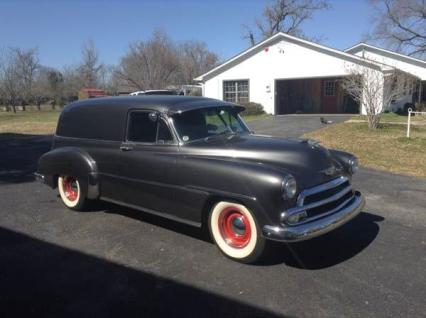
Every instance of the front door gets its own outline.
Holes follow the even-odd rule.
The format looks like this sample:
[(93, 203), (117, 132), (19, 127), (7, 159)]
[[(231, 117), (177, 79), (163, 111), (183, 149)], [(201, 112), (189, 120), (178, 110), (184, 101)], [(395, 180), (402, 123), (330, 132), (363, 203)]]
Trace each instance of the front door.
[(120, 176), (122, 179), (121, 183), (120, 196), (122, 202), (157, 212), (169, 214), (174, 214), (173, 204), (174, 194), (175, 175), (177, 154), (179, 150), (177, 143), (173, 136), (165, 119), (161, 118), (155, 112), (137, 111), (133, 111), (129, 113), (127, 135), (126, 140), (121, 146), (121, 153), (122, 169)]
[(337, 113), (338, 111), (337, 84), (338, 86), (337, 80), (335, 79), (326, 79), (322, 80), (322, 97), (321, 101), (322, 107), (322, 113)]

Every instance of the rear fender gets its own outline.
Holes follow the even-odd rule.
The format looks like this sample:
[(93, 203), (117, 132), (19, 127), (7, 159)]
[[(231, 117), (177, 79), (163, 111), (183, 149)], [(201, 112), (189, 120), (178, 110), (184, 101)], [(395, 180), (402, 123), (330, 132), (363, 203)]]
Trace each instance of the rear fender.
[(87, 152), (79, 148), (73, 147), (62, 147), (49, 151), (40, 158), (38, 164), (38, 173), (44, 175), (46, 183), (54, 189), (57, 185), (57, 177), (61, 175), (67, 175), (76, 177), (84, 183), (81, 185), (84, 189), (89, 199), (95, 199), (99, 197), (99, 182), (97, 164)]

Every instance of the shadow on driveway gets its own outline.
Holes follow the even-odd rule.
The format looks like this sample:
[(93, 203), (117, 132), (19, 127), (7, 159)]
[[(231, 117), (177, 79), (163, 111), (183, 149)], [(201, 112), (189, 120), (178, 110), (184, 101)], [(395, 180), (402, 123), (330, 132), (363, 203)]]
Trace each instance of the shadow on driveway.
[(34, 181), (33, 173), (36, 171), (39, 157), (46, 152), (50, 150), (51, 144), (52, 136), (48, 135), (37, 135), (15, 134), (6, 133), (0, 135), (0, 185), (3, 183), (18, 183)]
[(333, 266), (346, 261), (355, 256), (366, 248), (374, 241), (378, 234), (380, 229), (378, 223), (385, 219), (380, 216), (362, 211), (357, 217), (341, 227), (325, 235), (306, 241), (290, 244), (286, 244), (287, 249), (282, 248), (282, 253), (273, 253), (274, 256), (267, 261), (264, 265), (280, 263), (284, 263), (288, 266), (309, 270), (317, 270)]
[[(256, 265), (263, 266), (269, 266), (283, 263), (292, 267), (309, 270), (316, 270), (334, 266), (347, 260), (353, 257), (365, 249), (374, 241), (378, 234), (380, 229), (378, 223), (383, 221), (384, 218), (375, 214), (365, 212), (361, 212), (358, 216), (341, 227), (329, 233), (311, 240), (289, 244), (272, 242), (269, 250), (264, 260)], [(105, 202), (101, 202), (98, 208), (98, 212), (102, 209), (104, 213), (109, 213), (118, 214), (186, 235), (190, 237), (209, 242), (211, 241), (208, 230), (204, 228), (197, 228), (136, 210)], [(96, 211), (96, 207), (92, 211)]]
[(270, 312), (196, 287), (141, 271), (38, 240), (25, 235), (2, 228), (0, 228), (0, 317), (147, 317), (282, 317)]

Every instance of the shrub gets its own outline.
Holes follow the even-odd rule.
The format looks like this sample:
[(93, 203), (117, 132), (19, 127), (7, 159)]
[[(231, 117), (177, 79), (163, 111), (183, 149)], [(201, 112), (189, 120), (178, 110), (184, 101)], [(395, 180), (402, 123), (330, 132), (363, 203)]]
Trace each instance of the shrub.
[(413, 110), (415, 110), (415, 108), (413, 104), (411, 103), (405, 103), (403, 107), (396, 110), (395, 113), (399, 115), (406, 116), (408, 115), (408, 109), (411, 108)]
[(426, 102), (422, 101), (424, 102), (416, 103), (415, 110), (417, 111), (426, 112)]
[(260, 115), (265, 113), (263, 106), (261, 104), (252, 102), (248, 102), (246, 103), (242, 103), (240, 104), (246, 108), (241, 114), (244, 115)]

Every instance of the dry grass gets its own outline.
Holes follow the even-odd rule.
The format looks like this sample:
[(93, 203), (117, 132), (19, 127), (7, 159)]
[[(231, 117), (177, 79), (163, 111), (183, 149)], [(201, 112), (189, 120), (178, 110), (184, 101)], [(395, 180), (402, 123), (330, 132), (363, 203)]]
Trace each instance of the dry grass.
[(15, 114), (12, 112), (0, 112), (0, 133), (3, 134), (7, 133), (20, 134), (38, 134), (42, 135), (47, 134), (53, 134), (56, 128), (57, 123), (60, 112), (60, 110), (29, 110), (27, 111), (20, 111)]
[(412, 127), (412, 138), (408, 139), (405, 137), (406, 131), (406, 127), (402, 125), (395, 125), (385, 124), (379, 129), (370, 131), (365, 123), (341, 123), (332, 125), (305, 135), (305, 137), (315, 139), (321, 142), (324, 146), (349, 152), (355, 154), (359, 159), (361, 165), (367, 167), (402, 174), (422, 177), (426, 177), (426, 126), (422, 126)]
[[(404, 115), (400, 115), (393, 113), (385, 113), (381, 115), (380, 123), (388, 123), (392, 122), (397, 123), (404, 123), (406, 124), (408, 120), (408, 116)], [(426, 125), (426, 116), (424, 115), (414, 115), (412, 116), (411, 117), (411, 121), (414, 122), (425, 122)], [(357, 115), (350, 118), (353, 120), (362, 120), (367, 121), (367, 116), (365, 115)]]
[(249, 122), (255, 120), (263, 118), (267, 118), (272, 116), (269, 114), (263, 113), (265, 114), (255, 115), (250, 115), (244, 116), (243, 114), (242, 118), (243, 118), (245, 122)]

